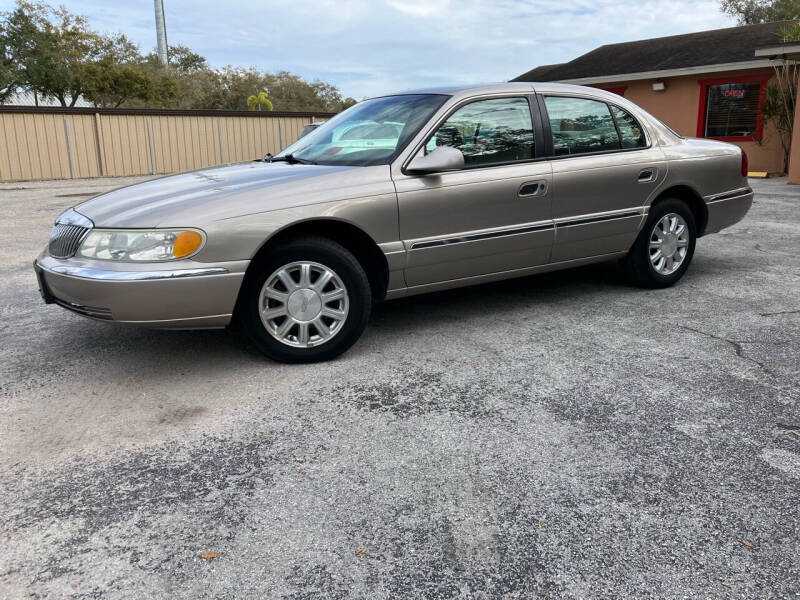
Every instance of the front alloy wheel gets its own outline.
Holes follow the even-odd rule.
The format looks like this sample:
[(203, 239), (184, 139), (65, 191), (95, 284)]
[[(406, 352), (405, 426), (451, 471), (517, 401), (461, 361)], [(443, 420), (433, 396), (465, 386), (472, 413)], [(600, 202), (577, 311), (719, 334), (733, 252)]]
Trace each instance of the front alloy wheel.
[(316, 262), (300, 261), (282, 266), (268, 277), (260, 293), (259, 302), (262, 323), (270, 335), (280, 342), (293, 347), (306, 348), (323, 344), (331, 340), (342, 328), (347, 318), (349, 308), (348, 293), (341, 279), (332, 269)]
[(343, 353), (359, 338), (367, 323), (372, 305), (372, 296), (369, 279), (357, 258), (339, 243), (324, 237), (309, 236), (286, 241), (268, 248), (251, 264), (239, 295), (237, 318), (242, 330), (264, 354), (275, 360), (294, 363), (329, 360)]

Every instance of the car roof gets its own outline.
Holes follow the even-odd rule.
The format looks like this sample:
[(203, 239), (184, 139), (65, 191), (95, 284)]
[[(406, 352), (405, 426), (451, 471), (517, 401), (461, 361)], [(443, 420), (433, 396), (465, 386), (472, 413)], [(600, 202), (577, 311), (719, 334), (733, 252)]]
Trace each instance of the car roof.
[(409, 90), (383, 95), (390, 96), (417, 94), (438, 94), (459, 97), (468, 97), (477, 95), (508, 92), (527, 93), (539, 92), (588, 93), (603, 95), (605, 91), (597, 88), (549, 82), (505, 82), (501, 83), (495, 83), (471, 85), (434, 87)]

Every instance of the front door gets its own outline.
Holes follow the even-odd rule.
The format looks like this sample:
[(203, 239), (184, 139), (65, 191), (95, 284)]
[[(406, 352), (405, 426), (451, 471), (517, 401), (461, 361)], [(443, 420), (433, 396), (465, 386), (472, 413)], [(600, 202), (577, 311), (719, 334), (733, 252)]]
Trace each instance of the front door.
[(634, 242), (639, 230), (647, 200), (666, 175), (666, 160), (660, 148), (649, 144), (645, 131), (633, 115), (618, 106), (594, 99), (559, 96), (545, 96), (546, 122), (552, 135), (553, 183), (558, 198), (553, 205), (553, 215), (556, 225), (556, 236), (551, 262), (559, 262), (626, 251)]
[(465, 158), (465, 169), (458, 171), (422, 176), (401, 174), (394, 179), (398, 195), (400, 234), (407, 252), (406, 283), (411, 287), (530, 267), (548, 262), (554, 236), (551, 209), (552, 176), (550, 161), (534, 162), (534, 132), (528, 96), (477, 100), (462, 106), (452, 113), (430, 138), (421, 152), (430, 152), (438, 146), (451, 146), (461, 150)]

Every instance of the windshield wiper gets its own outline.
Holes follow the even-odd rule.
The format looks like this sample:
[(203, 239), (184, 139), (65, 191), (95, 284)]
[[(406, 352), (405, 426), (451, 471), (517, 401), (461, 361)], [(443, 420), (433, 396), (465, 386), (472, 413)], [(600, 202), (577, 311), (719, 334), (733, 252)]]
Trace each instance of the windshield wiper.
[(291, 164), (309, 164), (313, 165), (318, 163), (309, 160), (296, 157), (292, 153), (282, 156), (273, 157), (271, 156), (266, 158), (267, 162), (281, 162), (279, 161), (287, 162)]

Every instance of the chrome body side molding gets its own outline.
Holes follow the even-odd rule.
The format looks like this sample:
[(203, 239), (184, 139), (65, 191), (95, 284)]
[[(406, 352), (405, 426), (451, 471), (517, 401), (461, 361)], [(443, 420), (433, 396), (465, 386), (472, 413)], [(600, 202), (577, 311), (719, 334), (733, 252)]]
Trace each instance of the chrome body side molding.
[(709, 203), (736, 198), (754, 193), (750, 187), (744, 187), (720, 194), (714, 195), (706, 198), (706, 202)]
[(545, 221), (529, 224), (521, 227), (507, 228), (484, 232), (457, 234), (451, 237), (413, 242), (410, 249), (415, 250), (481, 240), (549, 230), (556, 228), (568, 227), (618, 219), (641, 216), (645, 213), (646, 208), (642, 207), (633, 208), (561, 218), (550, 221)]
[(538, 224), (534, 224), (522, 227), (510, 228), (487, 232), (461, 235), (442, 239), (414, 242), (410, 248), (413, 250), (453, 244), (474, 241), (484, 240), (494, 238), (548, 230), (554, 228), (554, 224), (551, 221)]

